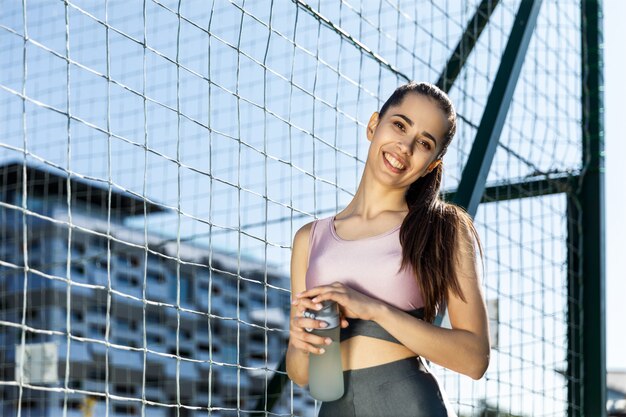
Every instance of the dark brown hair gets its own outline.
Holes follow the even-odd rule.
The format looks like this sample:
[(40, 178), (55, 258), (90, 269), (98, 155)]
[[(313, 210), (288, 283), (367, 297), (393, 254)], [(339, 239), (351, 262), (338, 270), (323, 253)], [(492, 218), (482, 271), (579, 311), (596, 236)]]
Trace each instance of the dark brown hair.
[[(462, 250), (467, 250), (461, 244), (461, 234), (469, 231), (476, 240), (482, 257), (482, 247), (471, 217), (462, 207), (444, 201), (440, 198), (439, 193), (444, 164), (440, 164), (428, 174), (414, 181), (409, 187), (405, 195), (409, 211), (400, 228), (400, 240), (402, 247), (402, 258), (401, 269), (410, 263), (414, 271), (421, 290), (425, 307), (424, 321), (432, 322), (447, 300), (447, 293), (449, 288), (464, 301), (466, 300), (459, 285), (456, 264)], [(438, 158), (443, 156), (456, 131), (456, 114), (453, 104), (445, 93), (433, 84), (412, 81), (397, 88), (384, 104), (379, 112), (379, 121), (390, 107), (400, 105), (406, 95), (410, 93), (423, 95), (434, 101), (446, 116), (448, 123), (448, 128), (443, 139), (443, 145)]]

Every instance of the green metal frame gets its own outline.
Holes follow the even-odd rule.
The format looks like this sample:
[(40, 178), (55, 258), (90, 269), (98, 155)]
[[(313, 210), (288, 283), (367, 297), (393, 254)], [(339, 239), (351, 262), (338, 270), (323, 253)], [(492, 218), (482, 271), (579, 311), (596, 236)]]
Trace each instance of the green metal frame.
[[(454, 203), (464, 208), (473, 218), (484, 194), (486, 181), (496, 150), (510, 104), (538, 16), (542, 0), (522, 0), (519, 7), (501, 62), (478, 128), (469, 157), (462, 174), (460, 183), (453, 199)], [(434, 320), (434, 324), (441, 325), (447, 308), (443, 308)]]
[(567, 227), (568, 257), (567, 261), (568, 295), (567, 318), (568, 322), (567, 333), (568, 342), (566, 375), (568, 390), (568, 417), (582, 416), (582, 393), (583, 387), (582, 374), (583, 350), (582, 341), (583, 334), (582, 330), (583, 312), (581, 308), (582, 302), (582, 266), (583, 254), (576, 249), (580, 247), (582, 233), (580, 229), (581, 221), (580, 215), (582, 211), (574, 190), (567, 198)]
[(500, 0), (482, 0), (475, 13), (468, 23), (463, 35), (447, 63), (445, 68), (436, 84), (441, 89), (447, 93), (456, 80), (478, 40), (483, 30), (489, 21), (491, 15), (497, 6)]
[(467, 162), (464, 168), (458, 189), (453, 202), (465, 208), (470, 215), (474, 216), (483, 195), (486, 181), (510, 104), (532, 34), (534, 30), (542, 1), (538, 0), (522, 0), (493, 85)]
[(606, 416), (606, 339), (605, 316), (605, 248), (604, 129), (603, 75), (602, 36), (602, 8), (600, 0), (587, 0), (581, 2), (582, 84), (582, 167), (580, 187), (577, 191), (577, 199), (580, 204), (581, 251), (584, 255), (582, 261), (582, 289), (576, 289), (582, 297), (582, 325), (579, 330), (582, 341), (582, 408), (572, 415), (599, 416)]
[[(578, 175), (574, 175), (567, 173), (553, 173), (549, 176), (538, 177), (525, 179), (521, 182), (513, 183), (509, 182), (490, 186), (485, 188), (481, 201), (481, 203), (490, 203), (556, 194), (561, 193), (571, 193), (579, 179)], [(442, 199), (453, 202), (456, 196), (456, 191), (445, 191), (441, 193)]]

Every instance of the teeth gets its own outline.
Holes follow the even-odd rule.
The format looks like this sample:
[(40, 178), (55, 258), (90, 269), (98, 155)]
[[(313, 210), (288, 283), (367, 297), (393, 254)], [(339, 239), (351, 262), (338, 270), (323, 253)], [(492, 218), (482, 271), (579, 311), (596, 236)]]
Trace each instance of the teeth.
[(384, 155), (388, 162), (393, 166), (398, 169), (403, 169), (405, 168), (403, 164), (396, 159), (391, 155), (387, 153), (384, 154)]

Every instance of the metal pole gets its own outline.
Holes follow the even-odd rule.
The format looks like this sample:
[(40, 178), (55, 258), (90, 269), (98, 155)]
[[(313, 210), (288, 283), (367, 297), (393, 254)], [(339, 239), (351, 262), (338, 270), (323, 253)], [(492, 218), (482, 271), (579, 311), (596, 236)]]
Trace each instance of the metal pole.
[(605, 251), (604, 166), (604, 130), (602, 33), (602, 9), (600, 0), (587, 0), (581, 2), (582, 84), (582, 130), (583, 152), (582, 171), (578, 199), (581, 205), (582, 251), (582, 299), (583, 303), (582, 342), (583, 353), (582, 374), (583, 389), (582, 408), (585, 416), (606, 416), (606, 360), (605, 297)]
[(483, 194), (487, 177), (505, 120), (531, 37), (535, 27), (542, 0), (522, 0), (516, 16), (515, 21), (481, 120), (471, 152), (463, 171), (462, 176), (454, 202), (465, 208), (470, 215), (474, 216)]

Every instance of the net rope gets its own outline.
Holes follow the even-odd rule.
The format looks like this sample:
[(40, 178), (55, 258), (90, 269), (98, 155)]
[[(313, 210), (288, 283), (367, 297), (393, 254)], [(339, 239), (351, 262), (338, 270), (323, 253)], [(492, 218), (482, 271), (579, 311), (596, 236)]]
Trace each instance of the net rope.
[[(0, 13), (0, 35), (5, 52), (0, 72), (0, 173), (2, 180), (0, 204), (0, 409), (3, 415), (21, 417), (43, 410), (62, 416), (251, 416), (260, 400), (264, 415), (314, 416), (318, 406), (303, 389), (289, 382), (270, 410), (270, 383), (285, 352), (288, 335), (290, 251), (295, 230), (311, 220), (333, 214), (347, 205), (357, 188), (367, 156), (365, 128), (370, 115), (398, 85), (410, 80), (436, 81), (480, 2), (383, 0), (377, 2), (276, 0), (263, 1), (47, 1), (24, 0), (7, 4)], [(482, 285), (497, 333), (489, 370), (479, 382), (431, 363), (459, 416), (479, 415), (486, 410), (509, 415), (562, 416), (570, 406), (567, 395), (567, 286), (569, 253), (581, 251), (568, 245), (567, 206), (578, 204), (569, 193), (530, 196), (525, 182), (538, 178), (550, 183), (584, 174), (581, 131), (581, 2), (550, 0), (543, 2), (486, 184), (498, 190), (480, 205), (475, 221), (486, 250)], [(457, 189), (521, 1), (492, 2), (495, 9), (449, 93), (458, 112), (458, 131), (444, 159), (444, 191)]]

